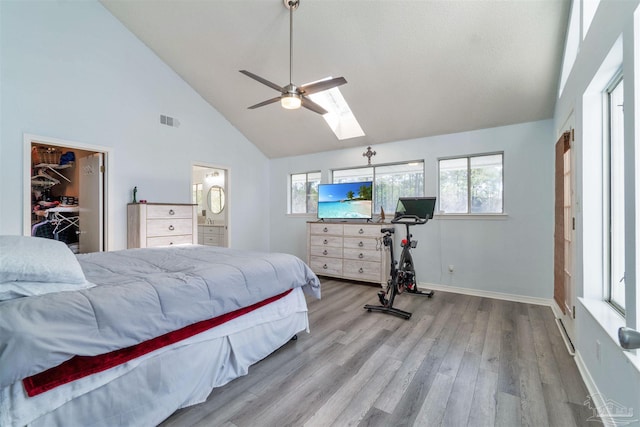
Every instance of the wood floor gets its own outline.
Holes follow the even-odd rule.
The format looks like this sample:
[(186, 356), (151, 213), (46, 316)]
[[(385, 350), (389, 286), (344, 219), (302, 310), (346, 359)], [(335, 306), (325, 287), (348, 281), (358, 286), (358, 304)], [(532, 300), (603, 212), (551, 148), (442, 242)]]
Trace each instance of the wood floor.
[(432, 299), (402, 293), (396, 300), (395, 306), (414, 313), (410, 320), (364, 310), (364, 303), (377, 304), (376, 287), (323, 279), (322, 300), (309, 300), (310, 335), (305, 332), (250, 369), (249, 374), (213, 391), (207, 402), (177, 412), (164, 422), (164, 426), (402, 426), (597, 426), (599, 422), (587, 421), (594, 414), (584, 404), (588, 394), (574, 361), (567, 351), (550, 308), (546, 307), (437, 291)]

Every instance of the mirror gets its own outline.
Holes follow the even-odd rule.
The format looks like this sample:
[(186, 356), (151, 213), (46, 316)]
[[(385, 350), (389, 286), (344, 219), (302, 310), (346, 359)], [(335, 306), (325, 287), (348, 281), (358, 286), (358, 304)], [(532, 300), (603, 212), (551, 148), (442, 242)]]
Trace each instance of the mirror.
[(225, 206), (225, 195), (224, 190), (221, 186), (215, 185), (209, 189), (208, 194), (208, 206), (211, 212), (215, 214), (218, 214), (222, 212)]

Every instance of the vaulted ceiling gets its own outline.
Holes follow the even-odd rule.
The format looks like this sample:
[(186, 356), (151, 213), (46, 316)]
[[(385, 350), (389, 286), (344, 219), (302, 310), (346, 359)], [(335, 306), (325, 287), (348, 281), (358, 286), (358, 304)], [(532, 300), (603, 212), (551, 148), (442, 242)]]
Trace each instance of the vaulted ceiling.
[(285, 110), (277, 103), (253, 110), (246, 107), (279, 95), (276, 91), (240, 73), (243, 68), (285, 87), (289, 82), (289, 12), (282, 0), (101, 0), (103, 5), (268, 157), (274, 158), (479, 129), (551, 118), (556, 100), (564, 41), (570, 5), (568, 0), (302, 0), (293, 17), (293, 82), (300, 85), (331, 76), (344, 76), (348, 83), (339, 88), (366, 135), (340, 142), (321, 116), (307, 109)]

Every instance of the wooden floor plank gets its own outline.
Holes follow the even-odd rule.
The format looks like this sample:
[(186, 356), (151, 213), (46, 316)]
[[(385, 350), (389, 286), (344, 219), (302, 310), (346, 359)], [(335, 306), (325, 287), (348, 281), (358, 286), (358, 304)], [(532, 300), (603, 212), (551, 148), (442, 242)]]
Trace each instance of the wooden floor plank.
[(495, 425), (496, 409), (496, 394), (498, 378), (498, 373), (491, 370), (487, 370), (481, 368), (478, 373), (474, 390), (471, 400), (471, 406), (467, 426), (487, 427)]
[(467, 425), (468, 420), (471, 409), (472, 401), (468, 396), (473, 396), (476, 385), (480, 364), (480, 355), (475, 353), (465, 352), (462, 361), (460, 368), (455, 379), (451, 393), (447, 403), (446, 408), (442, 422), (442, 426), (458, 427)]

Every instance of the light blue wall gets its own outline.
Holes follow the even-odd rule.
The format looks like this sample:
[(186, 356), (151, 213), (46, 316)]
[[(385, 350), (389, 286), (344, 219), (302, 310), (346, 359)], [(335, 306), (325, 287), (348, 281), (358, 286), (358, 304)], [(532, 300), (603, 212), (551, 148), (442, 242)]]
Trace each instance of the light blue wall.
[[(575, 342), (577, 357), (584, 365), (587, 380), (592, 381), (593, 392), (599, 392), (604, 398), (633, 411), (632, 423), (624, 425), (640, 426), (640, 356), (621, 350), (617, 338), (617, 327), (625, 324), (638, 329), (637, 266), (636, 206), (638, 202), (635, 187), (638, 173), (636, 149), (638, 120), (636, 110), (637, 88), (635, 64), (639, 59), (636, 55), (638, 47), (634, 39), (640, 28), (634, 25), (634, 13), (640, 2), (636, 0), (620, 1), (601, 0), (588, 32), (581, 42), (579, 51), (563, 92), (557, 103), (554, 118), (555, 135), (557, 139), (567, 118), (573, 115), (575, 124), (575, 140), (572, 144), (575, 157), (576, 191), (576, 228), (574, 262), (574, 280), (577, 296), (584, 299), (576, 299)], [(625, 195), (626, 305), (627, 313), (626, 320), (619, 318), (603, 300), (603, 249), (606, 232), (603, 228), (602, 203), (604, 189), (602, 185), (602, 92), (621, 64), (624, 73), (625, 157)], [(615, 44), (621, 40), (622, 46)]]
[[(373, 148), (378, 153), (373, 159), (373, 164), (425, 159), (425, 195), (437, 195), (438, 158), (452, 156), (496, 152), (504, 152), (504, 200), (506, 216), (501, 218), (450, 219), (435, 219), (422, 226), (413, 227), (412, 232), (419, 242), (414, 254), (418, 268), (416, 274), (420, 282), (444, 285), (530, 297), (550, 299), (553, 293), (553, 152), (548, 142), (554, 138), (552, 120), (548, 120), (509, 126), (377, 145)], [(367, 162), (362, 155), (366, 147), (271, 160), (271, 250), (290, 252), (306, 259), (306, 221), (315, 218), (287, 216), (287, 176), (292, 173), (322, 170), (323, 182), (329, 182), (331, 169), (362, 166)], [(448, 265), (454, 265), (454, 274), (448, 272)]]
[[(255, 216), (255, 207), (268, 205), (268, 159), (151, 51), (134, 36), (99, 3), (92, 1), (1, 1), (0, 6), (0, 57), (1, 119), (0, 174), (0, 234), (21, 234), (23, 229), (23, 134), (27, 133), (109, 148), (112, 150), (109, 229), (110, 249), (126, 248), (126, 203), (130, 201), (132, 187), (138, 186), (138, 197), (153, 202), (190, 203), (191, 163), (200, 162), (222, 166), (230, 170), (230, 227), (231, 244), (238, 248), (268, 249), (268, 228), (264, 227), (265, 215)], [(159, 124), (160, 113), (178, 118), (181, 124), (177, 129)]]

